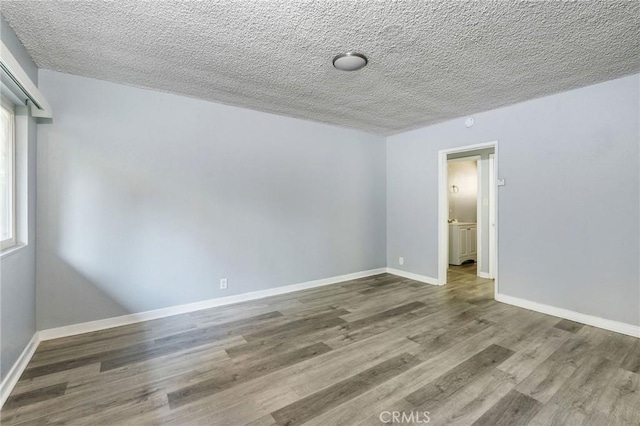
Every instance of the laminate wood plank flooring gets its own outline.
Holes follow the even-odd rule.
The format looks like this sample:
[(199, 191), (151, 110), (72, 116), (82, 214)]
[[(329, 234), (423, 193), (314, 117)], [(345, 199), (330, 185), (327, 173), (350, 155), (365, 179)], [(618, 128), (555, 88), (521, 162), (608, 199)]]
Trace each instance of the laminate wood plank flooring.
[(391, 378), (421, 362), (416, 358), (406, 353), (390, 359), (362, 372), (297, 401), (272, 413), (276, 423), (291, 426), (303, 424), (307, 420), (364, 392), (370, 388)]
[(430, 425), (640, 425), (640, 344), (638, 339), (493, 301), (493, 281), (476, 277), (476, 264), (450, 267), (447, 286), (437, 287), (388, 274), (384, 274), (249, 302), (209, 309), (41, 343), (0, 413), (2, 425), (251, 425), (255, 426), (423, 424), (428, 411)]
[(514, 390), (504, 397), (496, 404), (472, 424), (475, 426), (512, 426), (527, 425), (540, 409), (542, 404), (534, 399), (529, 397)]

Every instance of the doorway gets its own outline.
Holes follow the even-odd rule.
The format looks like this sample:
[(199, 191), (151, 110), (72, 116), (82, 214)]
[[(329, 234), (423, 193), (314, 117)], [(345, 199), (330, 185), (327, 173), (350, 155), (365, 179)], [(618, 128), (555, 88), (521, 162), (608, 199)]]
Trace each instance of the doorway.
[(479, 278), (495, 279), (495, 292), (497, 292), (497, 208), (496, 173), (498, 142), (485, 143), (439, 151), (439, 259), (439, 284), (446, 285), (449, 268), (475, 274)]
[[(449, 269), (462, 270), (466, 272), (477, 271), (480, 275), (480, 268), (477, 268), (482, 252), (483, 244), (478, 238), (482, 228), (481, 209), (480, 201), (483, 195), (481, 183), (482, 179), (481, 170), (482, 159), (481, 155), (469, 155), (465, 153), (447, 155), (447, 180), (449, 239)], [(463, 264), (466, 268), (461, 268)]]

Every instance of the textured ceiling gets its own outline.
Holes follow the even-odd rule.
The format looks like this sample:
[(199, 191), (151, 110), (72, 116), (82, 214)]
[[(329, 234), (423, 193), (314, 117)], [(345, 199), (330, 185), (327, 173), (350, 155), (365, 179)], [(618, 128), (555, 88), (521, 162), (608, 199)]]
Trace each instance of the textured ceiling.
[[(282, 0), (258, 1), (82, 1), (78, 2), (2, 0), (2, 11), (39, 67), (165, 91), (254, 109), (345, 126), (381, 134), (389, 134), (638, 72), (640, 68), (640, 1), (452, 2), (347, 0), (301, 1)], [(369, 56), (369, 65), (361, 71), (349, 73), (333, 69), (331, 62), (334, 55), (353, 49)]]

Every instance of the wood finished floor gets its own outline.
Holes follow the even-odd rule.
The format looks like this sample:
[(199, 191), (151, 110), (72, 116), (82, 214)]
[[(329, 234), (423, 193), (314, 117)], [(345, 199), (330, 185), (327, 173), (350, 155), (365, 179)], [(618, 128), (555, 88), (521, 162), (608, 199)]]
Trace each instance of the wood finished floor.
[[(495, 302), (492, 281), (475, 277), (475, 264), (450, 269), (448, 286), (438, 287), (386, 274), (226, 307), (216, 308), (42, 343), (1, 411), (1, 424), (138, 425), (154, 424), (181, 425), (382, 425), (381, 412), (402, 412), (406, 424), (416, 420), (426, 421), (423, 412), (428, 411), (431, 425), (640, 425), (640, 347), (637, 339)], [(382, 420), (394, 420), (389, 413)]]

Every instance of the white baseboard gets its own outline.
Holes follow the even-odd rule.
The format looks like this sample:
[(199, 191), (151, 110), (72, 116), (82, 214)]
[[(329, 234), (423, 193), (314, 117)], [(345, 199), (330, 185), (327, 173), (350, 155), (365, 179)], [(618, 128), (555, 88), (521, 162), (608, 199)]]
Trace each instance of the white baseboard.
[(386, 272), (391, 274), (421, 282), (434, 285), (444, 285), (444, 283), (441, 283), (438, 279), (426, 276), (404, 271), (392, 268), (386, 268)]
[(640, 338), (640, 326), (615, 321), (564, 309), (519, 298), (498, 293), (495, 297), (497, 301), (542, 313), (577, 322), (634, 337)]
[(33, 336), (20, 355), (9, 372), (2, 381), (0, 385), (0, 408), (3, 406), (19, 379), (31, 359), (37, 348), (39, 343), (39, 334), (37, 331)]
[(43, 330), (39, 331), (39, 339), (42, 341), (77, 335), (140, 322), (221, 306), (259, 299), (263, 298), (342, 282), (388, 272), (385, 267), (371, 270), (364, 271), (322, 279), (285, 286), (213, 299), (187, 304), (104, 319)]
[(482, 278), (489, 279), (491, 278), (489, 274), (490, 273), (478, 271), (477, 274), (478, 277)]

